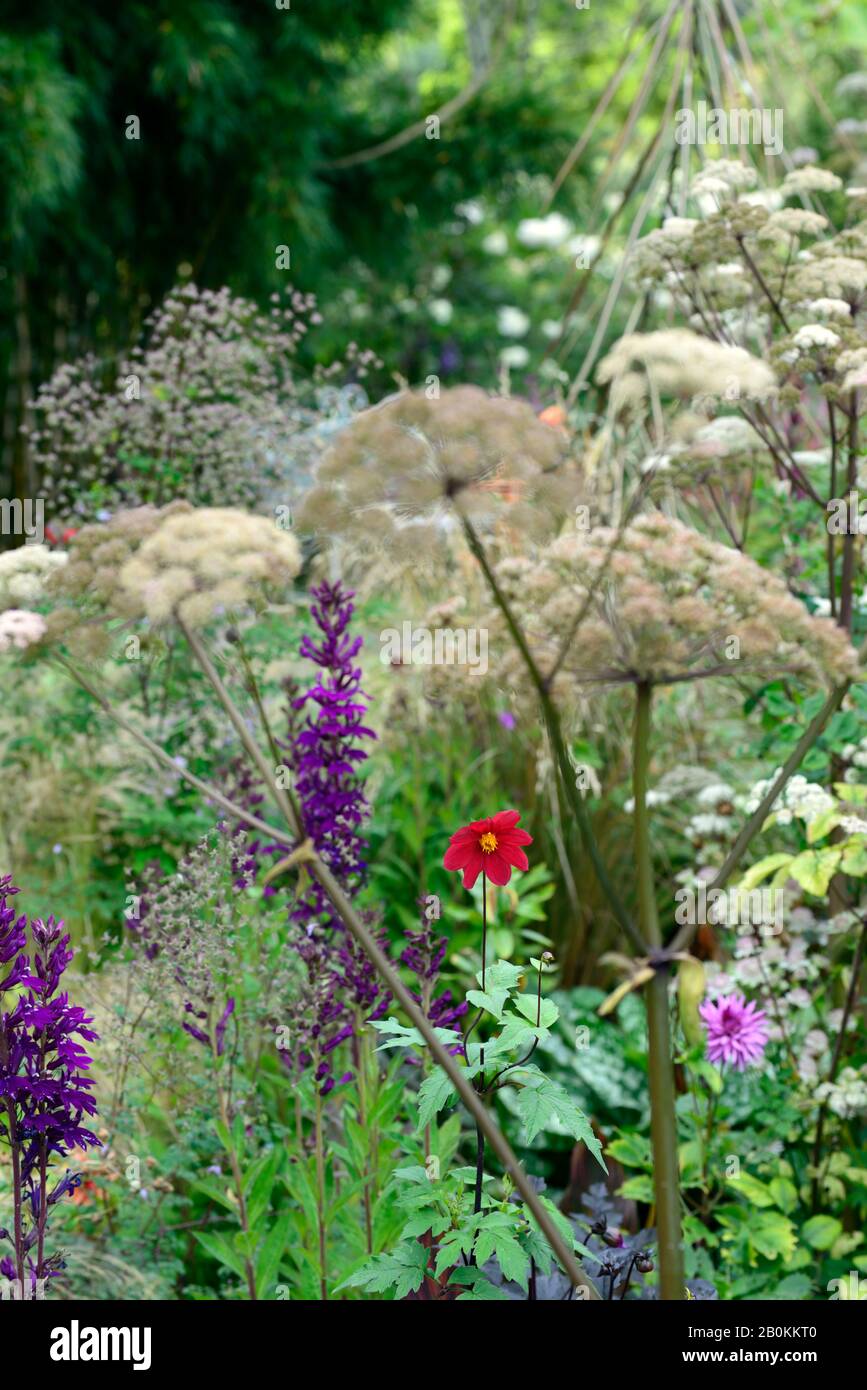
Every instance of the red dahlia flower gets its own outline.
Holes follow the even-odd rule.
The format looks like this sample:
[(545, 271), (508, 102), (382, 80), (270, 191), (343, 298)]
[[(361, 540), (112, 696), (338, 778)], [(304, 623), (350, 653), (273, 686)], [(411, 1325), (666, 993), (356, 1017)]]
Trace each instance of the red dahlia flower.
[(513, 867), (525, 871), (530, 867), (522, 846), (532, 843), (532, 837), (524, 830), (516, 827), (521, 814), (513, 809), (471, 823), (451, 836), (449, 847), (444, 857), (444, 867), (449, 870), (464, 870), (463, 887), (472, 889), (480, 872), (496, 885), (502, 886), (509, 882)]

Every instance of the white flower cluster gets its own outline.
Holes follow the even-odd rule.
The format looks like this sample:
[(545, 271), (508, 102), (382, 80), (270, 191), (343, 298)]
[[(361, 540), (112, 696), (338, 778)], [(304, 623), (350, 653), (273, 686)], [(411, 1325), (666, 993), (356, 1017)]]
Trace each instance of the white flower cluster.
[(46, 596), (46, 582), (51, 574), (66, 564), (68, 557), (66, 552), (54, 552), (43, 544), (30, 544), (0, 553), (0, 608), (22, 602), (30, 604), (41, 602)]
[(841, 751), (841, 757), (856, 768), (867, 769), (867, 735), (856, 744), (852, 743), (844, 745)]
[(809, 350), (815, 348), (831, 348), (836, 346), (841, 342), (838, 334), (824, 325), (816, 324), (807, 324), (799, 328), (794, 335), (794, 344), (800, 350)]
[(691, 397), (699, 395), (719, 397), (755, 398), (769, 396), (775, 390), (775, 377), (770, 367), (743, 348), (717, 343), (683, 327), (650, 332), (629, 334), (617, 341), (598, 367), (597, 378), (600, 384), (612, 383), (612, 404), (616, 410), (644, 400), (651, 388), (664, 397)]
[(816, 166), (806, 165), (787, 174), (781, 186), (781, 191), (784, 196), (799, 196), (805, 193), (837, 191), (843, 187), (843, 182), (836, 174)]
[(835, 1082), (826, 1082), (816, 1087), (815, 1096), (818, 1101), (827, 1103), (833, 1113), (844, 1119), (850, 1119), (867, 1111), (867, 1069), (863, 1068), (857, 1070), (852, 1067), (846, 1067), (840, 1073)]
[(13, 648), (23, 650), (32, 644), (41, 640), (46, 630), (45, 620), (40, 614), (21, 609), (10, 609), (0, 614), (0, 652), (6, 652)]
[[(795, 817), (809, 824), (836, 805), (835, 799), (819, 785), (809, 782), (803, 775), (795, 775), (790, 779), (773, 808), (778, 824), (789, 825)], [(770, 789), (782, 769), (776, 769), (771, 779), (758, 782), (752, 789), (744, 809), (750, 814), (757, 810), (763, 798)]]

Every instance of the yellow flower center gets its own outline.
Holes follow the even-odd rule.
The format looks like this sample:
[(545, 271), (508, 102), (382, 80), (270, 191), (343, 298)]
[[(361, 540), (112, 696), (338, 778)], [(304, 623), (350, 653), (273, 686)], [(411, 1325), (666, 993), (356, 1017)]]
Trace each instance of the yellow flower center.
[(497, 847), (497, 838), (495, 834), (491, 832), (486, 832), (480, 838), (479, 842), (481, 850), (486, 854), (494, 852)]

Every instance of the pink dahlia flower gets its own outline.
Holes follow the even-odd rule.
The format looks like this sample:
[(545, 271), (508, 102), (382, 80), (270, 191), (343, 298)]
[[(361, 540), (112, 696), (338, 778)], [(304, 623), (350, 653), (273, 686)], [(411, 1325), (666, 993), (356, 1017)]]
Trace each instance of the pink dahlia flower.
[(747, 1003), (742, 994), (721, 995), (716, 1001), (707, 1000), (700, 1006), (699, 1013), (707, 1028), (708, 1038), (707, 1059), (714, 1064), (730, 1064), (739, 1071), (762, 1060), (768, 1037), (765, 1013), (752, 1002)]

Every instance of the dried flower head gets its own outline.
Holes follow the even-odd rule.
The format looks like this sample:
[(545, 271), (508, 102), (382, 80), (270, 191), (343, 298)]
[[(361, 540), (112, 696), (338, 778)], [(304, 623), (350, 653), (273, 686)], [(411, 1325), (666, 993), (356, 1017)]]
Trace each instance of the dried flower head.
[(424, 392), (404, 392), (363, 413), (337, 439), (318, 465), (317, 484), (305, 499), (298, 526), (324, 534), (339, 532), (377, 550), (398, 548), (418, 564), (437, 542), (437, 532), (455, 525), (451, 503), (456, 502), (477, 520), (494, 520), (508, 509), (514, 525), (551, 530), (551, 515), (574, 504), (575, 483), (562, 468), (565, 442), (562, 432), (539, 421), (530, 406), (521, 401), (488, 395), (476, 387), (460, 386), (429, 400)]
[[(107, 524), (84, 527), (74, 540), (69, 565), (56, 585), (66, 596), (90, 599), (98, 609), (126, 617), (146, 617), (154, 624), (166, 623), (176, 614), (192, 627), (201, 627), (218, 614), (257, 603), (267, 587), (285, 585), (300, 571), (300, 553), (294, 537), (269, 519), (228, 508), (193, 508), (183, 501), (161, 508), (143, 507), (120, 513)], [(52, 632), (63, 633), (65, 618), (52, 616)]]
[[(844, 632), (831, 621), (813, 617), (784, 584), (745, 555), (706, 538), (680, 522), (657, 512), (641, 516), (617, 539), (615, 531), (600, 527), (588, 537), (565, 535), (546, 548), (537, 561), (512, 559), (500, 562), (499, 577), (518, 614), (543, 671), (550, 669), (573, 626), (576, 614), (586, 605), (586, 616), (569, 648), (559, 676), (566, 694), (576, 683), (648, 681), (661, 684), (715, 675), (792, 672), (824, 684), (853, 676), (858, 662)], [(500, 620), (492, 614), (490, 650), (503, 653), (504, 672), (520, 682), (520, 663), (514, 659), (504, 633), (499, 639)]]

